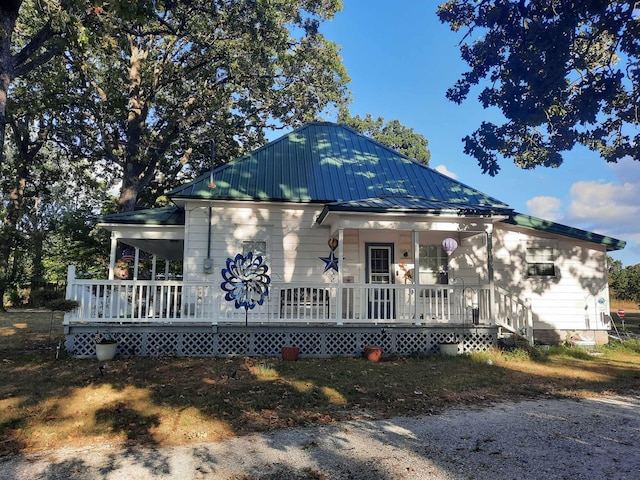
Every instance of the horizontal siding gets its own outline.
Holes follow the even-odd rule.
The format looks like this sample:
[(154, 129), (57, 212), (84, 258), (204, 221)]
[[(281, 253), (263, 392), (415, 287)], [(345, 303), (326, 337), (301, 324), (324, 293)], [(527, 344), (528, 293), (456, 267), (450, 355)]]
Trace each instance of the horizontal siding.
[[(606, 260), (606, 252), (599, 246), (584, 242), (572, 241), (565, 237), (541, 234), (533, 236), (529, 231), (506, 227), (495, 231), (494, 268), (496, 284), (510, 291), (518, 293), (521, 297), (530, 299), (534, 318), (534, 329), (550, 329), (575, 330), (594, 328), (598, 315), (597, 299), (601, 297), (609, 304), (607, 283)], [(526, 278), (526, 249), (528, 245), (552, 246), (556, 253), (556, 276), (552, 278)]]

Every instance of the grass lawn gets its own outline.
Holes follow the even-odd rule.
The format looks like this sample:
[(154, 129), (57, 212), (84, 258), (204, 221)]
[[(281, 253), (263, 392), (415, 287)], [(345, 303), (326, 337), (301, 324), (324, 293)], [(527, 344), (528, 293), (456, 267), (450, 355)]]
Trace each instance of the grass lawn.
[[(0, 313), (0, 456), (61, 447), (113, 442), (135, 445), (173, 445), (217, 440), (247, 433), (286, 427), (332, 423), (347, 419), (436, 414), (447, 408), (529, 398), (566, 396), (571, 397), (640, 392), (640, 341), (631, 340), (599, 348), (596, 356), (577, 348), (521, 349), (509, 352), (496, 351), (459, 357), (428, 356), (386, 359), (376, 364), (361, 358), (313, 359), (287, 362), (277, 359), (116, 358), (101, 369), (98, 361), (66, 358), (63, 351), (56, 359), (56, 347), (62, 338), (61, 315), (47, 312)], [(640, 333), (640, 312), (627, 309), (625, 330)]]

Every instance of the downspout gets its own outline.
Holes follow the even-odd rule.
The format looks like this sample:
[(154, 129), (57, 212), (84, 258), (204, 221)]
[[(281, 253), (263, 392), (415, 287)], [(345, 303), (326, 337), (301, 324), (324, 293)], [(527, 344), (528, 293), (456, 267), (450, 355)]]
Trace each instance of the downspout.
[[(211, 257), (212, 224), (212, 207), (210, 202), (208, 209), (208, 225), (207, 248), (207, 255), (203, 263), (203, 271), (205, 274), (209, 274), (213, 273), (213, 260)], [(211, 141), (211, 151), (210, 156), (211, 162), (209, 183), (208, 185), (209, 189), (213, 189), (216, 186), (213, 180), (213, 174), (215, 155), (215, 144), (213, 138)]]

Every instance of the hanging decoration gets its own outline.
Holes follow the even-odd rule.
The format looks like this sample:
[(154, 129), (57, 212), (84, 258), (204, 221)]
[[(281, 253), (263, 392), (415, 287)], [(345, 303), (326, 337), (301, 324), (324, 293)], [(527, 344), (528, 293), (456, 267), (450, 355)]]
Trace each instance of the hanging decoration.
[(234, 259), (228, 258), (226, 262), (226, 268), (222, 269), (222, 276), (224, 281), (221, 285), (222, 289), (227, 292), (225, 295), (225, 300), (230, 301), (235, 301), (235, 309), (244, 308), (246, 312), (258, 305), (262, 305), (269, 292), (270, 276), (267, 274), (268, 270), (268, 266), (264, 264), (262, 256), (253, 257), (253, 252), (249, 252), (246, 257), (238, 253)]
[(134, 261), (135, 259), (135, 252), (133, 249), (127, 248), (122, 251), (121, 257), (121, 261), (122, 260), (129, 263)]
[(332, 238), (327, 242), (330, 248), (330, 252), (328, 257), (318, 257), (325, 262), (325, 266), (323, 274), (332, 269), (338, 272), (338, 259), (335, 254), (335, 251), (338, 245), (338, 239)]
[(442, 245), (443, 248), (449, 257), (454, 251), (455, 251), (458, 245), (457, 241), (455, 239), (448, 237), (443, 240)]

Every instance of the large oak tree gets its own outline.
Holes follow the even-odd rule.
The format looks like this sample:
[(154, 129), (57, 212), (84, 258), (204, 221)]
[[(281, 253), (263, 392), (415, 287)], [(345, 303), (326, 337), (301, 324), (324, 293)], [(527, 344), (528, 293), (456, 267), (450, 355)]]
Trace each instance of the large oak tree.
[(640, 160), (640, 17), (636, 0), (449, 0), (440, 5), (438, 12), (441, 21), (449, 24), (452, 30), (464, 34), (459, 50), (470, 68), (447, 93), (448, 98), (458, 104), (465, 100), (474, 86), (483, 85), (478, 97), (483, 107), (498, 107), (506, 119), (502, 126), (486, 120), (475, 132), (463, 139), (465, 152), (475, 157), (484, 173), (495, 175), (499, 170), (499, 157), (511, 158), (517, 166), (527, 169), (540, 165), (558, 167), (563, 161), (562, 153), (579, 144), (598, 152), (606, 161), (613, 162), (627, 156)]
[(73, 86), (78, 89), (79, 108), (85, 115), (80, 134), (85, 155), (100, 161), (106, 172), (122, 179), (118, 210), (127, 212), (136, 208), (140, 192), (154, 182), (170, 187), (209, 166), (210, 143), (215, 142), (218, 160), (231, 159), (264, 141), (264, 129), (268, 127), (296, 126), (313, 119), (326, 108), (343, 104), (347, 101), (346, 83), (348, 79), (335, 44), (327, 41), (319, 31), (320, 22), (332, 17), (341, 4), (336, 0), (194, 0), (190, 2), (173, 2), (170, 8), (157, 3), (143, 22), (137, 17), (105, 17), (100, 29), (107, 34), (95, 38), (85, 54), (73, 56)]

